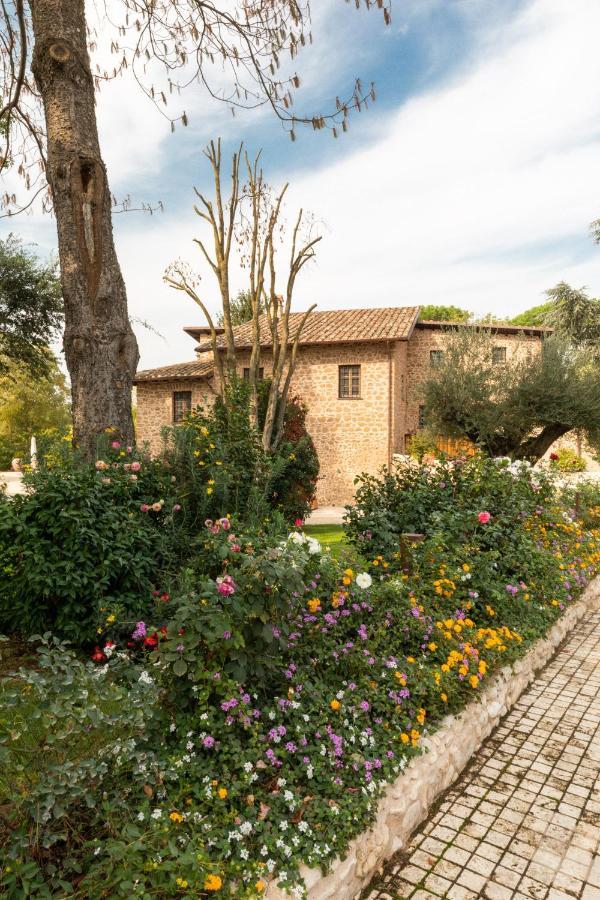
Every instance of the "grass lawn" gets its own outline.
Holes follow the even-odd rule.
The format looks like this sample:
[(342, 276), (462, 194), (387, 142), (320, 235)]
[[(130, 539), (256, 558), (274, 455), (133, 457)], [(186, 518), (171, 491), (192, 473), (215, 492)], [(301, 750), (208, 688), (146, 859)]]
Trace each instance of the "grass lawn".
[(345, 537), (343, 526), (339, 525), (320, 524), (318, 525), (307, 525), (304, 529), (305, 533), (317, 539), (323, 546), (331, 549), (332, 556), (338, 559), (343, 550), (350, 549)]

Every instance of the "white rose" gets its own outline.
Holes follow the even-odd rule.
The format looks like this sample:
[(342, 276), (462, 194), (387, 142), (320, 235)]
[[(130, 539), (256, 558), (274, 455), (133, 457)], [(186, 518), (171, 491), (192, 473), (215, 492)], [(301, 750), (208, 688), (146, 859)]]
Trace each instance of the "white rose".
[(358, 574), (356, 578), (356, 582), (359, 587), (363, 589), (368, 589), (372, 584), (372, 578), (368, 573), (364, 572)]
[(293, 532), (288, 535), (288, 540), (293, 542), (297, 544), (303, 544), (306, 539), (304, 535), (298, 532)]
[(313, 555), (318, 554), (321, 550), (321, 546), (318, 540), (312, 537), (307, 537), (306, 540), (309, 554)]

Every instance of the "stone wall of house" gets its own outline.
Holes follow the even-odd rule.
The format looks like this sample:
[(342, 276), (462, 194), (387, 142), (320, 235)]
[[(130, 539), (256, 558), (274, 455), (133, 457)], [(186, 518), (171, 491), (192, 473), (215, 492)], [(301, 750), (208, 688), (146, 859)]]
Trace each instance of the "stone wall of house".
[(184, 379), (169, 381), (142, 381), (136, 387), (136, 435), (138, 443), (142, 445), (147, 444), (152, 454), (158, 454), (162, 447), (161, 428), (173, 425), (173, 394), (177, 391), (192, 391), (192, 407), (210, 404), (214, 401), (214, 394), (207, 382), (203, 380)]
[[(354, 499), (354, 476), (363, 471), (374, 473), (389, 461), (390, 448), (389, 435), (393, 412), (390, 402), (394, 403), (396, 384), (400, 385), (399, 367), (404, 364), (402, 354), (396, 353), (394, 344), (382, 343), (305, 346), (300, 349), (290, 392), (299, 396), (308, 406), (307, 427), (314, 441), (320, 461), (320, 476), (317, 488), (318, 505), (342, 505)], [(356, 399), (339, 399), (339, 365), (361, 365), (361, 397)], [(261, 362), (267, 377), (272, 369), (270, 354), (263, 352)], [(239, 371), (249, 365), (249, 353), (239, 354)]]
[[(449, 338), (448, 332), (436, 328), (416, 327), (408, 343), (407, 376), (408, 393), (406, 419), (406, 433), (411, 434), (417, 431), (419, 426), (419, 407), (422, 402), (420, 386), (427, 378), (430, 372), (430, 350), (444, 350)], [(505, 347), (507, 362), (516, 357), (522, 357), (527, 354), (540, 352), (541, 344), (539, 336), (531, 336), (520, 334), (496, 334), (494, 344), (498, 347)]]

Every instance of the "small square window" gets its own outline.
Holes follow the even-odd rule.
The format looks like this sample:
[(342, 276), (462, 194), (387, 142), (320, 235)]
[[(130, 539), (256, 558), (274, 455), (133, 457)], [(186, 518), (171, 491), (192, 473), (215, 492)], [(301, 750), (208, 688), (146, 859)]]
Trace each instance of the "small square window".
[(492, 348), (492, 363), (495, 365), (502, 365), (506, 363), (506, 347), (497, 346)]
[(418, 428), (423, 430), (426, 426), (426, 409), (425, 405), (420, 405), (418, 412)]
[(339, 398), (360, 398), (361, 380), (361, 369), (360, 365), (343, 365), (339, 367)]
[[(243, 367), (243, 381), (250, 381), (250, 367)], [(259, 367), (258, 377), (260, 381), (264, 379), (264, 367)]]
[(192, 395), (192, 391), (175, 391), (173, 394), (173, 423), (180, 423), (191, 411)]
[(430, 350), (430, 367), (439, 367), (443, 363), (444, 355), (444, 350)]

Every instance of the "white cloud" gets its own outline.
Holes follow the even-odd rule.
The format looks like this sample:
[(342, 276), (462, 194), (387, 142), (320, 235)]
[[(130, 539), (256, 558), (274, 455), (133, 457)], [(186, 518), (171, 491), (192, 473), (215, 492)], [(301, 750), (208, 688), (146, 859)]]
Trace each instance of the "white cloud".
[(600, 8), (594, 0), (575, 0), (567, 6), (559, 0), (537, 0), (523, 15), (494, 34), (494, 44), (483, 34), (481, 53), (456, 82), (410, 101), (393, 119), (384, 137), (370, 148), (295, 183), (292, 196), (322, 213), (330, 229), (320, 252), (319, 263), (306, 278), (298, 296), (305, 303), (317, 297), (322, 307), (447, 302), (504, 315), (540, 301), (542, 291), (563, 277), (588, 284), (600, 293), (600, 256), (577, 264), (562, 252), (548, 253), (549, 247), (562, 240), (580, 238), (584, 247), (588, 223), (600, 214), (600, 197), (596, 188), (600, 148), (600, 95), (600, 59), (594, 46), (600, 25)]

